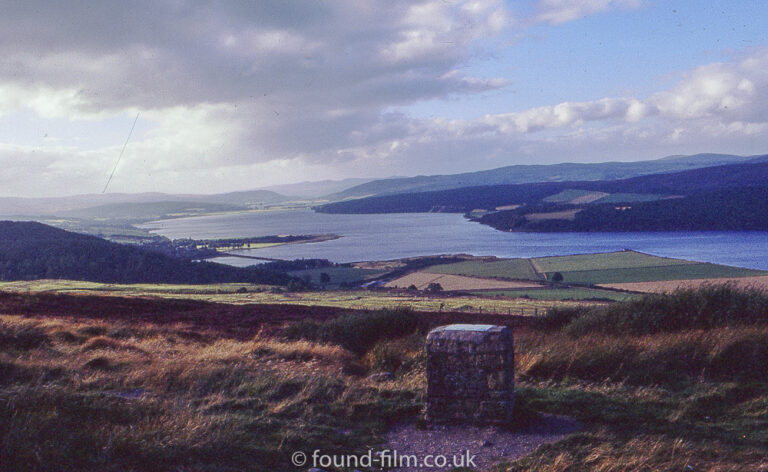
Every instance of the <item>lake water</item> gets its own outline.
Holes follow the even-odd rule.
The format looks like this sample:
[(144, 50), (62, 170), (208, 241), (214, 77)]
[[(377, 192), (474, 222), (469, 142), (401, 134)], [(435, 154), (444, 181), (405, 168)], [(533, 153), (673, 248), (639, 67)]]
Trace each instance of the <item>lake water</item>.
[[(267, 211), (162, 220), (142, 225), (154, 232), (172, 239), (183, 238), (205, 239), (254, 237), (281, 234), (338, 234), (340, 239), (316, 243), (287, 245), (239, 252), (248, 255), (281, 259), (322, 258), (338, 262), (393, 259), (412, 256), (455, 253), (504, 257), (529, 257), (601, 252), (630, 249), (656, 255), (768, 270), (768, 232), (664, 232), (642, 233), (513, 233), (503, 232), (467, 220), (458, 214), (437, 213), (352, 215), (321, 214), (308, 210)], [(220, 262), (236, 265), (250, 265), (257, 261), (237, 258), (218, 258)]]

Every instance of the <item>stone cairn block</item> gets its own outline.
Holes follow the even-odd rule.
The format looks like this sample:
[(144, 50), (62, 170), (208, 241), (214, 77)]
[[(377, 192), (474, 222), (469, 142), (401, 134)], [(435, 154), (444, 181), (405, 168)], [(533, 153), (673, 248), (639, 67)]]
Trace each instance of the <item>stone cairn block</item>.
[(427, 359), (427, 421), (438, 423), (504, 424), (511, 420), (514, 401), (514, 361), (513, 336), (510, 328), (502, 326), (467, 324), (455, 324), (436, 328), (428, 334), (426, 343)]

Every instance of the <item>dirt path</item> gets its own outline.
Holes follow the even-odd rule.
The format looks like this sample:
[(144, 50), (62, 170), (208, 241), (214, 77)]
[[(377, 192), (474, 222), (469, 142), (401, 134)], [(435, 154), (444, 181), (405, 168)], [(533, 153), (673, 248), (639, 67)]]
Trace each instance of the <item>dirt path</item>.
[(471, 457), (477, 470), (484, 470), (501, 461), (513, 461), (531, 453), (541, 445), (558, 441), (570, 434), (578, 431), (582, 428), (575, 420), (566, 417), (546, 416), (536, 424), (526, 430), (515, 432), (493, 427), (437, 426), (427, 430), (419, 430), (412, 424), (402, 424), (395, 427), (386, 434), (387, 447), (401, 457), (412, 456), (423, 461), (426, 455), (443, 456), (447, 459), (449, 466), (440, 468), (406, 467), (391, 469), (404, 472), (448, 471), (454, 463), (454, 455), (457, 459)]

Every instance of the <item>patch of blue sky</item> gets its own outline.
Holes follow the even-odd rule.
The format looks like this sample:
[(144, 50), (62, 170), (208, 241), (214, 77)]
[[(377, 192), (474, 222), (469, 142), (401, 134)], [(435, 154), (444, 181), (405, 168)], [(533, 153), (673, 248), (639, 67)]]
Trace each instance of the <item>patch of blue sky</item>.
[(627, 97), (646, 98), (656, 92), (671, 88), (689, 71), (709, 63), (733, 61), (753, 49), (768, 46), (768, 3), (763, 0), (725, 1), (659, 1), (648, 1), (639, 9), (606, 12), (558, 25), (539, 23), (519, 27), (526, 29), (513, 38), (494, 38), (477, 47), (484, 52), (465, 65), (461, 72), (469, 76), (506, 78), (509, 82), (504, 88), (479, 94), (424, 101), (398, 109), (411, 116), (425, 118), (472, 119), (488, 114), (508, 113), (566, 102), (598, 100), (607, 97)]

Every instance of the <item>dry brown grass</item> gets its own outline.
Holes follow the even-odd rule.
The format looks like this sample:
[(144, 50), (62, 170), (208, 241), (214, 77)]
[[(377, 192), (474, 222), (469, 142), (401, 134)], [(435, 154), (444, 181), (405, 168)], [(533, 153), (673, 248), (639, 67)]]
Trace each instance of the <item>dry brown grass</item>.
[[(157, 470), (213, 471), (252, 470), (289, 470), (289, 452), (306, 449), (359, 451), (389, 419), (416, 415), (420, 408), (419, 389), (411, 374), (387, 385), (365, 384), (342, 370), (357, 357), (338, 346), (301, 341), (287, 342), (261, 335), (249, 340), (215, 338), (206, 333), (190, 333), (190, 327), (89, 321), (31, 319), (0, 314), (0, 470), (152, 471)], [(348, 428), (362, 428), (353, 435), (337, 433)]]
[(588, 336), (574, 337), (559, 333), (546, 334), (533, 331), (522, 332), (516, 339), (518, 353), (516, 359), (518, 374), (528, 378), (547, 379), (577, 378), (589, 381), (602, 381), (627, 382), (637, 385), (667, 384), (690, 379), (731, 380), (735, 379), (758, 380), (768, 375), (768, 326), (747, 326), (743, 327), (687, 331), (641, 336), (593, 334)]
[(717, 285), (730, 284), (738, 288), (754, 288), (768, 290), (768, 276), (754, 276), (750, 277), (718, 278), (662, 281), (606, 284), (601, 284), (598, 286), (603, 287), (645, 293), (670, 293), (680, 289), (694, 289), (709, 285)]
[[(0, 314), (0, 470), (154, 471), (171, 470), (210, 472), (293, 470), (288, 463), (292, 451), (364, 452), (392, 422), (415, 421), (422, 409), (425, 384), (422, 333), (382, 339), (356, 354), (335, 345), (279, 339), (262, 334), (250, 339), (221, 338), (211, 331), (197, 331), (186, 325), (37, 318)], [(515, 332), (518, 403), (543, 412), (573, 416), (584, 424), (584, 431), (498, 469), (513, 471), (705, 471), (768, 470), (768, 326), (757, 325), (681, 331), (640, 336), (590, 333), (578, 336), (528, 329)], [(370, 372), (387, 370), (396, 374), (393, 381), (377, 382), (365, 379)], [(363, 370), (346, 370), (351, 363)]]
[(289, 342), (281, 341), (269, 338), (263, 338), (257, 337), (249, 347), (249, 355), (255, 356), (266, 357), (272, 356), (283, 359), (294, 360), (320, 360), (328, 362), (342, 363), (349, 362), (353, 359), (354, 355), (342, 347), (334, 345), (320, 344), (304, 340), (298, 340)]
[(687, 441), (681, 438), (670, 438), (659, 435), (640, 434), (636, 437), (623, 441), (609, 440), (611, 432), (601, 431), (588, 437), (598, 445), (580, 450), (576, 453), (564, 451), (554, 456), (543, 455), (533, 460), (524, 461), (525, 467), (511, 467), (505, 470), (540, 472), (578, 472), (583, 471), (606, 472), (684, 472), (689, 471), (732, 472), (750, 471), (759, 472), (768, 470), (768, 461), (759, 455), (747, 453), (738, 453), (734, 456), (727, 446), (712, 444), (705, 447), (694, 441)]

